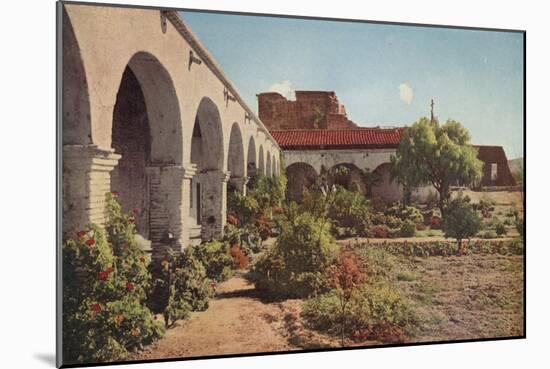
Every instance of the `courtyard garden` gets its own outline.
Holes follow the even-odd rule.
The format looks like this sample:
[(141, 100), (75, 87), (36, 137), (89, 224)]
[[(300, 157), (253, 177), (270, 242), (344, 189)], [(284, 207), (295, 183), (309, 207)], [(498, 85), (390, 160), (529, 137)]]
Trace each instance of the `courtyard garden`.
[[(117, 193), (107, 193), (106, 222), (103, 228), (93, 224), (65, 238), (63, 250), (64, 274), (64, 350), (69, 362), (77, 363), (200, 356), (308, 349), (518, 336), (524, 333), (523, 269), (524, 257), (522, 196), (519, 192), (476, 192), (446, 185), (421, 204), (411, 201), (406, 192), (402, 201), (389, 203), (338, 184), (331, 184), (324, 178), (310, 188), (305, 188), (300, 203), (286, 199), (287, 178), (283, 175), (272, 177), (258, 175), (251, 179), (246, 195), (234, 190), (228, 194), (226, 224), (223, 238), (168, 252), (155, 260), (141, 248), (136, 236), (135, 218), (139, 208), (126, 215), (121, 209)], [(394, 166), (407, 173), (406, 162)], [(415, 178), (401, 176), (402, 184)]]

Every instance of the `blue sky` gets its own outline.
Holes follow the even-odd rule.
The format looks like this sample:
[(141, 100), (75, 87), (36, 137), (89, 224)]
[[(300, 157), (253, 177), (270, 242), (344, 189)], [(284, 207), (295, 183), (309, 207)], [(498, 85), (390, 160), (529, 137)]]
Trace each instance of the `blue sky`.
[(350, 119), (362, 126), (388, 125), (393, 126), (409, 125), (423, 116), (429, 116), (429, 102), (432, 97), (435, 101), (435, 112), (441, 122), (450, 118), (462, 122), (470, 131), (473, 143), (502, 145), (509, 159), (521, 157), (523, 152), (523, 37), (521, 33), (480, 31), (328, 21), (187, 12), (181, 15), (217, 60), (252, 109), (257, 112), (256, 93), (275, 90), (292, 97), (292, 90), (333, 90), (345, 106)]

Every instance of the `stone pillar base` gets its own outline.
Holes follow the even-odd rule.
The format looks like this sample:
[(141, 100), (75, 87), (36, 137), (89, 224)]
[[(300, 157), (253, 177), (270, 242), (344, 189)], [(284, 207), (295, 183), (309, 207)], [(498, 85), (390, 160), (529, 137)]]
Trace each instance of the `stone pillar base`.
[(148, 178), (150, 197), (150, 238), (152, 242), (153, 259), (158, 260), (166, 257), (169, 249), (179, 252), (189, 244), (189, 214), (190, 182), (197, 168), (193, 165), (182, 166), (176, 165), (147, 166), (146, 171)]
[(63, 202), (63, 234), (81, 229), (91, 222), (103, 226), (105, 222), (105, 194), (110, 191), (110, 174), (117, 164), (121, 156), (114, 153), (114, 149), (102, 149), (94, 145), (63, 145), (63, 152), (62, 194)]

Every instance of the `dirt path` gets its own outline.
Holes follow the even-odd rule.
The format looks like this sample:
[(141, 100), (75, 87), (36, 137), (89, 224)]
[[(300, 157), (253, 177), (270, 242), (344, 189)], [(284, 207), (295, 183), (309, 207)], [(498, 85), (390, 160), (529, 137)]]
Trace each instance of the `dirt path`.
[(207, 311), (192, 313), (190, 319), (178, 322), (178, 326), (167, 331), (165, 337), (149, 347), (138, 355), (136, 359), (150, 359), (191, 357), (228, 354), (298, 350), (307, 347), (322, 347), (333, 346), (331, 341), (312, 332), (304, 330), (298, 318), (301, 305), (299, 300), (288, 300), (278, 303), (264, 303), (258, 298), (253, 285), (239, 275), (219, 285), (215, 298), (210, 301), (210, 305)]

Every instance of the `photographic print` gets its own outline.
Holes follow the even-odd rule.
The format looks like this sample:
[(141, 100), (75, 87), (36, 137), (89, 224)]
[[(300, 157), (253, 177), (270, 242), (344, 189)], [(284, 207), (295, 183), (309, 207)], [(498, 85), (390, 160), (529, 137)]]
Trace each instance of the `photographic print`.
[(525, 210), (524, 31), (222, 12), (70, 2), (58, 2), (58, 213), (58, 366), (74, 366), (332, 350), (525, 337)]

